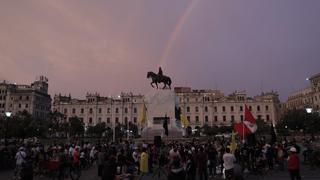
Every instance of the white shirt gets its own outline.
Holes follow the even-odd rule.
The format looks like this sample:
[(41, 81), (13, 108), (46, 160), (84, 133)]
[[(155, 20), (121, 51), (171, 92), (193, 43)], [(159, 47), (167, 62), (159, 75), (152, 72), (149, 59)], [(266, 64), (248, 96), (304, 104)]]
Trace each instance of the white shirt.
[(20, 151), (18, 152), (17, 152), (15, 157), (16, 159), (16, 165), (23, 165), (21, 164), (25, 162), (26, 154), (24, 151)]
[(233, 154), (229, 153), (225, 153), (223, 156), (224, 165), (223, 163), (225, 170), (233, 169), (232, 168), (234, 167), (234, 163), (236, 160), (235, 156)]

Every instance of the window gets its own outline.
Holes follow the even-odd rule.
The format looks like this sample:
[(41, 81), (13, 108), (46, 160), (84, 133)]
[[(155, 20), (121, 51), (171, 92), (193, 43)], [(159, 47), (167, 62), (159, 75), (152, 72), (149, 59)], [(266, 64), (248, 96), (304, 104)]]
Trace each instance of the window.
[(91, 114), (93, 113), (93, 109), (91, 107), (89, 110), (90, 115)]
[(232, 113), (234, 111), (234, 107), (232, 105), (230, 109)]
[(110, 113), (111, 111), (111, 109), (109, 108), (107, 108), (107, 113)]
[(19, 100), (22, 100), (22, 96), (21, 97), (20, 95)]
[(268, 105), (265, 106), (266, 111), (270, 110), (269, 109)]
[(196, 105), (195, 110), (196, 113), (197, 111), (198, 113), (199, 109)]
[(73, 114), (77, 113), (76, 112), (75, 108), (73, 108), (72, 111)]
[(125, 124), (129, 123), (128, 122), (128, 118), (126, 116), (124, 119)]
[(191, 107), (187, 106), (187, 112), (190, 112), (190, 108)]
[[(25, 104), (25, 108), (28, 108), (28, 104)], [(4, 108), (4, 103), (3, 106)]]
[(196, 123), (197, 122), (199, 122), (199, 116), (195, 116)]
[(257, 111), (260, 111), (260, 106), (258, 105), (257, 107)]
[(137, 108), (135, 107), (134, 109), (134, 113), (137, 113)]
[(128, 108), (125, 108), (124, 111), (126, 113), (128, 113)]
[(19, 104), (18, 107), (21, 108), (21, 104)]
[(108, 125), (110, 122), (110, 118), (108, 116), (107, 121)]
[(208, 108), (209, 107), (205, 106), (205, 112), (208, 112)]
[(133, 121), (134, 119), (134, 123), (137, 123), (137, 117), (134, 117)]
[(117, 123), (119, 123), (119, 118), (117, 116), (115, 119), (116, 124)]
[(119, 113), (119, 109), (117, 107), (115, 110), (115, 113)]
[(242, 116), (241, 114), (240, 119), (242, 122), (244, 118), (243, 119), (243, 115)]
[(223, 112), (225, 112), (225, 106), (223, 106), (222, 109)]
[(205, 116), (205, 122), (208, 122), (208, 116)]
[(102, 109), (100, 107), (98, 111), (101, 115), (102, 112)]
[(81, 109), (81, 114), (85, 113), (84, 112), (84, 109), (82, 107)]
[(218, 117), (216, 116), (214, 116), (214, 121), (217, 122), (218, 121)]
[(0, 100), (2, 100), (2, 96), (0, 96)]
[(188, 121), (190, 122), (190, 116), (187, 116)]
[(223, 116), (223, 120), (225, 123), (226, 119), (226, 116)]
[(98, 123), (101, 123), (101, 117), (98, 118)]
[(92, 124), (92, 117), (90, 117), (89, 120), (89, 124)]
[(249, 106), (249, 111), (252, 111), (252, 106)]
[(232, 115), (231, 118), (231, 122), (234, 122), (235, 120), (234, 115)]
[(262, 117), (263, 116), (259, 115), (258, 114), (257, 119), (262, 119)]
[(26, 96), (26, 100), (29, 100), (29, 96)]
[(269, 121), (270, 119), (269, 115), (266, 115), (266, 120)]
[(215, 105), (214, 110), (216, 113), (217, 111), (217, 107)]

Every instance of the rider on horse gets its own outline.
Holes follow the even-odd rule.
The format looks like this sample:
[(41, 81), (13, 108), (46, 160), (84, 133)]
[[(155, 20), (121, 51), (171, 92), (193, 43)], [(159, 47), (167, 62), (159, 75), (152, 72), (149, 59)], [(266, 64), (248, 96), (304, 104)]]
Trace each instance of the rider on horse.
[(163, 76), (163, 73), (161, 67), (159, 67), (158, 75), (159, 77)]

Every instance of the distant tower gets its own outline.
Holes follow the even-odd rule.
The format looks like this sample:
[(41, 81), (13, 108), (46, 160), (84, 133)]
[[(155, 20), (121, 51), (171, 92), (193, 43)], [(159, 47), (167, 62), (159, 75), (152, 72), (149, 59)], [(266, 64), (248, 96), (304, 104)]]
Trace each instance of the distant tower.
[(34, 89), (44, 93), (47, 94), (48, 92), (48, 78), (44, 76), (39, 76), (41, 77), (37, 77), (35, 82), (30, 85), (34, 88)]

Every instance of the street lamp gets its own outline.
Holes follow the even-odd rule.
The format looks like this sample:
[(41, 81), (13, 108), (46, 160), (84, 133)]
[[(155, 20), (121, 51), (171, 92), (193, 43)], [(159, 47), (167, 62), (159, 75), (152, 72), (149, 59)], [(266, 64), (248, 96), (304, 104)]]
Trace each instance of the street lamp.
[[(309, 107), (305, 108), (305, 109), (308, 115), (309, 114), (311, 114), (313, 110), (311, 107)], [(306, 116), (306, 122), (307, 120), (307, 115)]]
[(313, 109), (309, 107), (307, 109), (306, 107), (306, 111), (308, 114), (312, 113)]
[(6, 119), (6, 123), (5, 136), (5, 145), (7, 145), (7, 139), (8, 125), (8, 121), (12, 114), (12, 112), (5, 112), (5, 114), (7, 118)]

